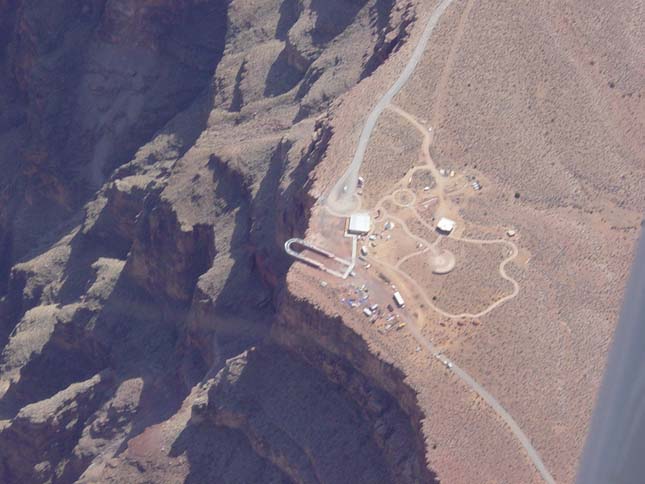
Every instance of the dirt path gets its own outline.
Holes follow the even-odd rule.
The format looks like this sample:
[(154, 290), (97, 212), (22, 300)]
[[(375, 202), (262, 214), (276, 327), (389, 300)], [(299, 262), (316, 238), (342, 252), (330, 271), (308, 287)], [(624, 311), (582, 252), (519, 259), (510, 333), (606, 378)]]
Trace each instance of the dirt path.
[[(455, 319), (466, 318), (479, 318), (489, 313), (501, 305), (513, 299), (518, 295), (520, 288), (516, 280), (509, 276), (505, 270), (506, 265), (517, 256), (519, 252), (517, 246), (513, 242), (503, 239), (476, 239), (460, 237), (452, 235), (451, 238), (457, 241), (479, 245), (503, 244), (511, 249), (511, 254), (499, 263), (498, 270), (500, 277), (510, 282), (513, 287), (512, 293), (492, 303), (489, 307), (477, 313), (466, 312), (457, 314), (446, 312), (432, 303), (426, 292), (414, 280), (414, 285), (429, 306), (436, 312), (447, 318)], [(441, 214), (447, 202), (446, 191), (446, 178), (440, 175), (439, 171), (430, 154), (430, 146), (432, 139), (431, 131), (413, 116), (396, 105), (389, 105), (389, 109), (401, 116), (414, 126), (423, 136), (422, 149), (425, 165), (416, 167), (405, 174), (404, 180), (420, 170), (429, 170), (434, 178), (436, 186), (434, 195), (438, 198), (437, 214)], [(384, 267), (403, 275), (403, 271), (400, 268), (403, 263), (413, 257), (429, 251), (434, 257), (439, 255), (438, 245), (442, 237), (432, 243), (412, 233), (405, 222), (389, 213), (382, 206), (387, 199), (397, 203), (390, 195), (386, 195), (377, 202), (375, 210), (381, 210), (384, 216), (399, 224), (407, 235), (423, 245), (424, 249), (406, 256), (394, 266), (381, 261), (373, 260)], [(435, 228), (426, 223), (419, 214), (415, 206), (407, 206), (415, 215), (418, 222), (431, 231)], [(413, 280), (409, 275), (405, 274), (406, 279)]]
[[(360, 199), (355, 195), (359, 171), (372, 133), (380, 115), (388, 107), (409, 121), (424, 135), (422, 147), (427, 166), (417, 169), (429, 169), (433, 175), (438, 191), (438, 201), (437, 214), (441, 214), (446, 202), (446, 180), (442, 179), (430, 155), (430, 145), (432, 141), (431, 130), (419, 123), (413, 116), (399, 108), (390, 104), (394, 97), (408, 81), (422, 57), (431, 35), (440, 18), (454, 0), (442, 0), (434, 10), (419, 41), (414, 50), (412, 56), (396, 81), (387, 92), (383, 95), (369, 115), (362, 130), (353, 160), (347, 170), (338, 180), (325, 200), (321, 200), (329, 213), (341, 216), (347, 216), (360, 205)], [(466, 385), (486, 401), (491, 408), (508, 427), (524, 449), (528, 457), (547, 484), (556, 483), (542, 461), (540, 456), (518, 424), (500, 403), (481, 385), (467, 373), (439, 352), (415, 324), (409, 324), (408, 328), (413, 337), (436, 358), (449, 369)], [(513, 293), (495, 302), (485, 310), (477, 314), (468, 314), (454, 315), (443, 311), (432, 304), (424, 290), (407, 274), (398, 267), (374, 261), (403, 278), (422, 295), (428, 305), (443, 316), (454, 318), (483, 316), (516, 296), (519, 291), (519, 284), (505, 273), (505, 265), (519, 254), (517, 248), (512, 242), (500, 239), (496, 240), (482, 240), (452, 237), (465, 243), (486, 244), (504, 243), (512, 248), (512, 254), (500, 263), (498, 270), (501, 276), (512, 283), (514, 288)], [(397, 219), (404, 231), (415, 240), (423, 241), (427, 245), (426, 249), (436, 255), (438, 242), (432, 244), (414, 235), (403, 221)], [(469, 0), (460, 22), (455, 43), (459, 43), (465, 22), (474, 0)], [(430, 228), (421, 218), (414, 207), (415, 214), (422, 224)], [(450, 52), (454, 57), (457, 47), (454, 42)], [(443, 82), (447, 83), (448, 73), (443, 73)], [(376, 205), (380, 207), (386, 196)], [(449, 63), (453, 62), (449, 57)]]
[(379, 100), (368, 116), (363, 127), (353, 159), (346, 171), (338, 180), (328, 195), (325, 204), (332, 212), (348, 215), (356, 209), (356, 189), (359, 171), (361, 166), (373, 131), (381, 114), (390, 104), (394, 98), (408, 82), (422, 58), (434, 30), (442, 16), (454, 0), (442, 0), (435, 8), (428, 20), (419, 40), (416, 45), (409, 60), (394, 83)]
[(436, 90), (435, 98), (433, 101), (433, 111), (431, 120), (432, 126), (438, 126), (444, 114), (444, 102), (448, 92), (448, 82), (453, 69), (458, 50), (465, 30), (465, 26), (475, 1), (476, 0), (469, 0), (461, 15), (448, 56), (447, 56)]
[(555, 484), (555, 481), (542, 461), (540, 456), (533, 446), (530, 440), (510, 414), (493, 395), (489, 392), (464, 370), (451, 360), (438, 351), (429, 340), (422, 335), (420, 329), (413, 325), (408, 325), (409, 331), (418, 343), (436, 358), (442, 364), (449, 367), (453, 373), (467, 386), (474, 392), (480, 396), (500, 418), (506, 425), (522, 446), (527, 454), (528, 459), (532, 462), (543, 479), (548, 484)]
[[(370, 257), (370, 262), (397, 275), (409, 284), (422, 298), (427, 305), (440, 315), (453, 319), (482, 317), (518, 295), (520, 288), (516, 280), (509, 276), (505, 270), (506, 265), (518, 255), (518, 248), (513, 242), (503, 239), (479, 239), (451, 236), (452, 239), (462, 242), (481, 245), (502, 244), (510, 248), (512, 252), (498, 266), (499, 275), (513, 285), (512, 293), (494, 302), (484, 310), (477, 313), (451, 314), (437, 307), (428, 296), (427, 292), (409, 275), (400, 268), (403, 263), (413, 257), (428, 252), (437, 255), (441, 236), (432, 243), (412, 233), (404, 221), (387, 212), (383, 207), (383, 203), (388, 199), (393, 203), (398, 204), (391, 195), (386, 195), (378, 201), (374, 210), (381, 210), (382, 216), (398, 223), (408, 236), (425, 246), (422, 250), (409, 254), (394, 266)], [(417, 342), (442, 364), (446, 366), (467, 386), (481, 397), (508, 427), (525, 451), (527, 456), (547, 484), (556, 484), (554, 480), (528, 437), (510, 414), (494, 396), (490, 393), (469, 374), (444, 355), (422, 334), (421, 329), (414, 324), (409, 324), (408, 329)], [(410, 122), (423, 136), (422, 150), (426, 166), (415, 167), (405, 175), (404, 180), (420, 170), (429, 170), (435, 179), (436, 186), (434, 195), (438, 198), (437, 215), (441, 214), (448, 200), (446, 196), (446, 178), (441, 176), (430, 154), (430, 145), (432, 141), (432, 132), (410, 114), (396, 106), (390, 105), (389, 108)], [(415, 206), (407, 206), (423, 226), (432, 231), (434, 229), (422, 219)]]
[[(432, 249), (428, 247), (422, 251), (407, 256), (395, 265), (388, 264), (382, 261), (371, 258), (370, 262), (383, 267), (396, 273), (408, 281), (421, 296), (426, 304), (434, 311), (443, 316), (450, 319), (474, 318), (479, 318), (489, 313), (501, 305), (517, 296), (519, 292), (519, 286), (517, 282), (506, 274), (504, 270), (504, 266), (517, 255), (517, 249), (508, 257), (501, 262), (499, 267), (500, 275), (513, 284), (514, 288), (512, 293), (494, 302), (484, 310), (477, 313), (466, 313), (455, 314), (447, 312), (436, 306), (428, 296), (425, 290), (410, 276), (404, 271), (400, 269), (400, 265), (406, 260), (414, 256), (425, 252)], [(501, 241), (490, 241), (492, 243)], [(477, 243), (482, 243), (482, 241), (477, 241)]]
[(414, 117), (402, 109), (395, 105), (391, 104), (388, 108), (414, 125), (416, 129), (420, 132), (423, 138), (422, 145), (422, 151), (425, 161), (425, 166), (415, 167), (407, 176), (411, 176), (419, 170), (430, 170), (438, 191), (437, 195), (439, 199), (439, 210), (445, 201), (446, 181), (445, 177), (441, 176), (430, 154), (430, 146), (432, 141), (432, 137), (430, 129), (422, 124)]

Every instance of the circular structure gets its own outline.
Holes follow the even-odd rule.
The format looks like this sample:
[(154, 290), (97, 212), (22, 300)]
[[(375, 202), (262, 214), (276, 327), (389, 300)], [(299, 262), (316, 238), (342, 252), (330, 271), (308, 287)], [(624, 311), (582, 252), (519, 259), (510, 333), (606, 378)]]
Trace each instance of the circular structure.
[(402, 207), (410, 207), (414, 205), (416, 201), (416, 197), (415, 193), (411, 190), (407, 189), (399, 189), (392, 194), (392, 198), (395, 204)]
[(336, 198), (333, 194), (323, 200), (322, 199), (323, 205), (328, 212), (335, 216), (342, 217), (346, 217), (359, 210), (361, 206), (361, 199), (357, 194), (353, 193)]
[(456, 259), (453, 253), (447, 250), (443, 250), (438, 254), (434, 254), (430, 255), (429, 260), (430, 264), (432, 268), (432, 272), (436, 274), (446, 274), (453, 270), (456, 264)]
[(411, 181), (408, 187), (416, 191), (422, 191), (426, 192), (434, 189), (437, 185), (436, 181), (432, 175), (431, 167), (424, 166), (426, 167), (417, 167), (414, 172), (411, 176)]

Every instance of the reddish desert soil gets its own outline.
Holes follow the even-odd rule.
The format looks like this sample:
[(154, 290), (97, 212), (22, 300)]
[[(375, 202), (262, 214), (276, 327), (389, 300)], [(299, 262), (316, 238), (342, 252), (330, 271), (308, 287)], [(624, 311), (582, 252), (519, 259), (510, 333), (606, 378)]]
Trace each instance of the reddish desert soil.
[(433, 274), (428, 254), (424, 254), (411, 258), (400, 267), (415, 279), (426, 291), (436, 305), (444, 311), (455, 314), (466, 313), (471, 313), (475, 314), (483, 311), (498, 299), (512, 292), (512, 287), (511, 283), (501, 278), (498, 271), (499, 265), (508, 255), (509, 248), (492, 245), (484, 246), (444, 238), (437, 247), (449, 250), (455, 255), (457, 261), (454, 270), (447, 274)]
[[(529, 436), (558, 483), (572, 482), (607, 350), (616, 321), (645, 202), (642, 180), (645, 172), (643, 133), (645, 127), (644, 72), (637, 60), (645, 56), (643, 35), (634, 22), (642, 15), (642, 6), (624, 1), (612, 6), (601, 1), (485, 3), (464, 0), (455, 3), (441, 20), (423, 60), (409, 84), (394, 102), (419, 119), (429, 120), (435, 131), (431, 153), (438, 166), (477, 176), (484, 188), (481, 192), (459, 196), (458, 213), (461, 237), (503, 238), (507, 229), (515, 229), (519, 255), (506, 269), (521, 287), (518, 296), (476, 321), (457, 322), (429, 314), (427, 334), (443, 340), (449, 355), (498, 398)], [(478, 280), (485, 270), (468, 279), (451, 274), (440, 301), (483, 301), (506, 290), (505, 280)], [(467, 478), (453, 468), (447, 458), (430, 450), (440, 477), (449, 482), (528, 482), (532, 479), (516, 469), (504, 479), (483, 470), (477, 478)], [(372, 91), (381, 92), (396, 70), (396, 56), (377, 79), (369, 79), (340, 110), (349, 118), (353, 109), (365, 115)], [(345, 164), (358, 130), (333, 138), (328, 157), (319, 170), (321, 181), (333, 178), (328, 171)], [(498, 470), (511, 462), (494, 435), (481, 435), (476, 429), (469, 435), (488, 451), (485, 462), (497, 462)], [(445, 378), (431, 382), (438, 393), (454, 391), (457, 384)], [(500, 253), (481, 254), (481, 264), (491, 270), (499, 263)], [(426, 407), (431, 418), (450, 417), (444, 406)], [(485, 405), (471, 409), (481, 423), (491, 416)], [(435, 372), (418, 364), (414, 367), (429, 379)], [(381, 135), (377, 132), (372, 142), (379, 144)], [(428, 382), (416, 388), (422, 393)], [(359, 113), (350, 116), (359, 123)], [(462, 463), (475, 461), (470, 455)]]
[[(425, 352), (418, 349), (418, 343), (404, 330), (379, 333), (385, 327), (383, 323), (370, 324), (359, 308), (351, 309), (346, 305), (340, 303), (340, 298), (352, 293), (354, 287), (367, 284), (370, 289), (370, 303), (377, 302), (383, 306), (391, 301), (391, 292), (375, 274), (374, 267), (368, 270), (358, 269), (357, 277), (340, 284), (321, 288), (318, 282), (319, 271), (302, 265), (293, 268), (289, 275), (288, 284), (298, 284), (298, 293), (308, 298), (314, 298), (330, 314), (339, 315), (348, 326), (364, 338), (372, 351), (384, 362), (392, 362), (405, 371), (407, 383), (418, 392), (417, 403), (426, 412), (422, 430), (427, 433), (427, 444), (428, 458), (434, 468), (441, 469), (445, 482), (508, 482), (537, 483), (541, 482), (521, 448), (499, 419), (490, 413), (485, 403), (466, 389), (446, 368)], [(476, 459), (477, 466), (463, 466), (471, 459)], [(498, 460), (500, 455), (504, 456), (504, 466)], [(480, 440), (479, 435), (485, 436)]]
[[(442, 17), (414, 75), (379, 120), (362, 167), (364, 210), (385, 209), (374, 228), (379, 235), (366, 260), (358, 261), (354, 275), (345, 281), (290, 260), (282, 249), (287, 238), (303, 237), (347, 259), (352, 242), (343, 236), (345, 221), (323, 210), (322, 200), (352, 159), (366, 116), (404, 68), (438, 0), (272, 0), (32, 2), (0, 0), (0, 313), (0, 481), (9, 483), (74, 482), (225, 482), (426, 483), (437, 477), (444, 484), (542, 483), (533, 463), (501, 416), (421, 343), (428, 339), (500, 401), (528, 437), (558, 484), (572, 484), (645, 207), (645, 69), (644, 7), (641, 1), (572, 0), (454, 1)], [(407, 260), (401, 272), (391, 268), (421, 249), (400, 223), (381, 240), (385, 220), (399, 217), (414, 235), (436, 242), (434, 224), (440, 215), (455, 219), (458, 228), (437, 246), (453, 251), (458, 265), (445, 276), (430, 275), (421, 256)], [(457, 318), (437, 312), (412, 286), (427, 287), (443, 311), (477, 311), (511, 290), (497, 270), (507, 247), (466, 245), (461, 238), (511, 240), (519, 252), (505, 270), (520, 285), (518, 294), (480, 317)], [(455, 170), (456, 177), (408, 177), (411, 169), (430, 160), (433, 168)], [(380, 308), (373, 322), (349, 302), (366, 293)], [(388, 310), (394, 289), (403, 292), (407, 307)], [(484, 187), (476, 192), (468, 185), (475, 177)]]
[(400, 117), (390, 111), (385, 111), (379, 121), (375, 130), (375, 136), (367, 151), (366, 162), (361, 166), (360, 174), (365, 180), (365, 185), (363, 190), (362, 207), (374, 207), (380, 198), (391, 191), (396, 183), (413, 167), (421, 164), (420, 157), (421, 140), (417, 133), (409, 129), (408, 124)]

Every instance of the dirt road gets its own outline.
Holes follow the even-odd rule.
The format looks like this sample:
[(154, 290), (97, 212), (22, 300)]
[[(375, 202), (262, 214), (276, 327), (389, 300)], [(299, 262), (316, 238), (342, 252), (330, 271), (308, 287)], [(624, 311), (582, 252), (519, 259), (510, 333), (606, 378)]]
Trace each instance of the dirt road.
[(442, 0), (432, 13), (420, 38), (407, 64), (395, 82), (379, 101), (370, 113), (362, 130), (352, 162), (331, 190), (325, 201), (326, 206), (334, 213), (348, 215), (359, 207), (360, 201), (356, 195), (356, 190), (359, 173), (372, 133), (381, 114), (410, 79), (417, 66), (422, 59), (432, 33), (441, 17), (454, 0)]
[[(383, 96), (370, 113), (362, 130), (352, 162), (345, 172), (338, 180), (324, 201), (325, 208), (331, 213), (337, 215), (348, 215), (360, 207), (360, 200), (356, 193), (359, 172), (373, 131), (380, 116), (411, 77), (416, 67), (422, 58), (432, 33), (442, 15), (454, 0), (443, 0), (434, 10), (418, 43), (410, 59), (398, 79)], [(492, 410), (503, 420), (525, 450), (527, 455), (547, 484), (555, 484), (554, 479), (546, 468), (539, 454), (516, 422), (501, 404), (482, 386), (467, 373), (435, 349), (430, 341), (425, 338), (413, 323), (407, 326), (415, 339), (443, 364), (449, 367), (458, 378), (487, 402)], [(504, 240), (457, 239), (464, 242), (482, 244), (503, 243), (512, 247), (512, 254), (499, 265), (499, 272), (502, 277), (512, 283), (514, 287), (513, 293), (495, 302), (484, 311), (477, 314), (452, 315), (437, 308), (433, 305), (421, 287), (408, 275), (396, 267), (375, 261), (390, 270), (395, 272), (406, 280), (423, 296), (430, 307), (447, 317), (478, 317), (486, 314), (518, 294), (519, 288), (517, 282), (505, 273), (505, 265), (517, 255), (517, 247), (511, 242)], [(431, 140), (428, 130), (412, 116), (399, 108), (392, 105), (392, 109), (413, 124), (424, 136), (423, 148), (427, 163), (426, 169), (430, 170), (437, 184), (439, 201), (438, 212), (439, 214), (445, 201), (445, 190), (437, 169), (430, 156), (429, 147)], [(399, 220), (406, 233), (415, 238), (404, 223)], [(428, 243), (428, 250), (435, 250), (435, 246)], [(420, 218), (415, 208), (416, 217)]]

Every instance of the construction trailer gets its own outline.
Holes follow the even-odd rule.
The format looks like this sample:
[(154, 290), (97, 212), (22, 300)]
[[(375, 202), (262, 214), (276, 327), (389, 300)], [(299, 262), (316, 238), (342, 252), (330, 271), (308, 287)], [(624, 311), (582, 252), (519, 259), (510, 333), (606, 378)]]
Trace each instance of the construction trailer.
[(399, 308), (404, 308), (405, 306), (405, 302), (400, 293), (400, 292), (396, 291), (393, 296), (394, 300)]

